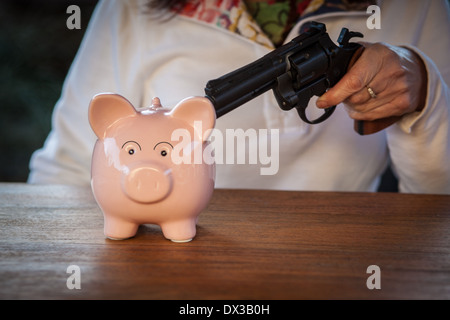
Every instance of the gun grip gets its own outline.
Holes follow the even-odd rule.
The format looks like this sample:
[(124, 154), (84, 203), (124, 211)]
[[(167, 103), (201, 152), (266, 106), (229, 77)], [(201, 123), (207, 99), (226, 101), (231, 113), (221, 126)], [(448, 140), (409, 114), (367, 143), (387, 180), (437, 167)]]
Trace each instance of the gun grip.
[[(401, 116), (394, 116), (386, 118), (378, 119), (372, 121), (368, 121), (354, 120), (354, 129), (358, 134), (363, 135), (367, 135), (375, 133), (380, 131), (388, 127), (396, 122), (400, 120)], [(351, 68), (364, 51), (364, 47), (363, 46), (357, 50), (350, 61), (347, 70)]]
[(367, 135), (375, 133), (380, 131), (388, 127), (393, 124), (399, 120), (400, 120), (401, 116), (391, 116), (393, 117), (384, 118), (371, 121), (365, 121), (355, 120), (354, 123), (354, 129), (358, 134), (363, 135)]

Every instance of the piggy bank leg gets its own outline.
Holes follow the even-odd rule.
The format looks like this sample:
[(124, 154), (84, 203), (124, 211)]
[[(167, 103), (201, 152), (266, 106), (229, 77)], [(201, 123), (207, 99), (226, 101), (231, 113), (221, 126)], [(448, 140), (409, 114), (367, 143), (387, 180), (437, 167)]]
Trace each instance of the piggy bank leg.
[(106, 217), (105, 215), (104, 222), (104, 233), (107, 238), (114, 240), (121, 240), (130, 238), (136, 235), (139, 226), (138, 224), (127, 221), (113, 217)]
[(183, 220), (166, 222), (160, 225), (165, 238), (166, 238), (174, 242), (189, 242), (195, 237), (196, 233), (196, 218), (187, 219)]

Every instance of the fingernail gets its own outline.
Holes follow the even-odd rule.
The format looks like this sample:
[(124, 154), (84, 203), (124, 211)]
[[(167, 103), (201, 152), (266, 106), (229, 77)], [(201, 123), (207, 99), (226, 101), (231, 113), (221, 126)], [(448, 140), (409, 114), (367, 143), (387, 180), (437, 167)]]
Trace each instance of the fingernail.
[(324, 99), (320, 99), (320, 97), (316, 102), (316, 106), (319, 108), (327, 108), (328, 106), (328, 105)]

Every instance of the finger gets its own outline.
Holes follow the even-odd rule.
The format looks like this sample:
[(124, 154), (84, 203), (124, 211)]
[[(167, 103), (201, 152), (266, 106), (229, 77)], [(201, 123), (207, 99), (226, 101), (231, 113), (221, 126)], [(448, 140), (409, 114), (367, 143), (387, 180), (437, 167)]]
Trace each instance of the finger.
[(317, 107), (322, 108), (327, 108), (340, 103), (359, 91), (364, 87), (364, 81), (360, 74), (352, 73), (348, 72), (333, 88), (330, 89), (318, 99), (316, 103)]
[(343, 101), (346, 104), (354, 106), (363, 105), (367, 103), (372, 99), (373, 99), (369, 93), (367, 87), (364, 87), (364, 88), (352, 95)]
[(359, 113), (366, 113), (370, 112), (387, 104), (392, 103), (393, 100), (398, 100), (398, 95), (394, 92), (386, 92), (384, 91), (380, 93), (375, 93), (377, 94), (376, 98), (372, 98), (365, 87), (363, 90), (345, 100), (343, 103), (347, 108), (347, 110), (351, 110), (350, 109)]
[(344, 104), (350, 117), (356, 120), (363, 120), (370, 121), (383, 118), (387, 118), (393, 116), (399, 116), (405, 113), (404, 103), (405, 97), (403, 96), (394, 97), (384, 98), (377, 101), (373, 100), (369, 103), (364, 106), (364, 108), (360, 106), (356, 107), (352, 107)]
[(364, 90), (367, 83), (369, 83), (373, 76), (367, 74), (367, 71), (361, 70), (355, 65), (334, 87), (330, 89), (316, 101), (319, 108), (326, 108), (340, 103), (347, 99), (351, 96), (360, 92)]
[(355, 120), (371, 121), (383, 118), (389, 117), (393, 106), (389, 103), (378, 107), (376, 108), (372, 108), (369, 110), (366, 109), (362, 111), (347, 107), (347, 112), (350, 117), (351, 118)]
[(326, 108), (340, 103), (357, 93), (362, 91), (372, 80), (376, 75), (379, 70), (379, 66), (370, 61), (370, 50), (365, 50), (360, 57), (350, 69), (335, 86), (331, 88), (316, 101), (317, 107), (322, 108)]

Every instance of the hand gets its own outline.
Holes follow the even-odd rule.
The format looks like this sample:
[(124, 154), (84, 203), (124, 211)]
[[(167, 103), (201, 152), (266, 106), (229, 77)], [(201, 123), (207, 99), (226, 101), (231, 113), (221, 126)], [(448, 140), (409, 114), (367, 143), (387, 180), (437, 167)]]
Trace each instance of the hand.
[[(383, 43), (362, 43), (365, 49), (359, 58), (340, 81), (317, 100), (317, 107), (326, 108), (343, 102), (351, 118), (358, 120), (372, 120), (402, 115), (416, 111), (422, 110), (425, 104), (427, 81), (427, 74), (423, 61), (416, 53), (406, 48), (393, 46)], [(371, 98), (368, 88), (372, 89), (376, 96)]]

